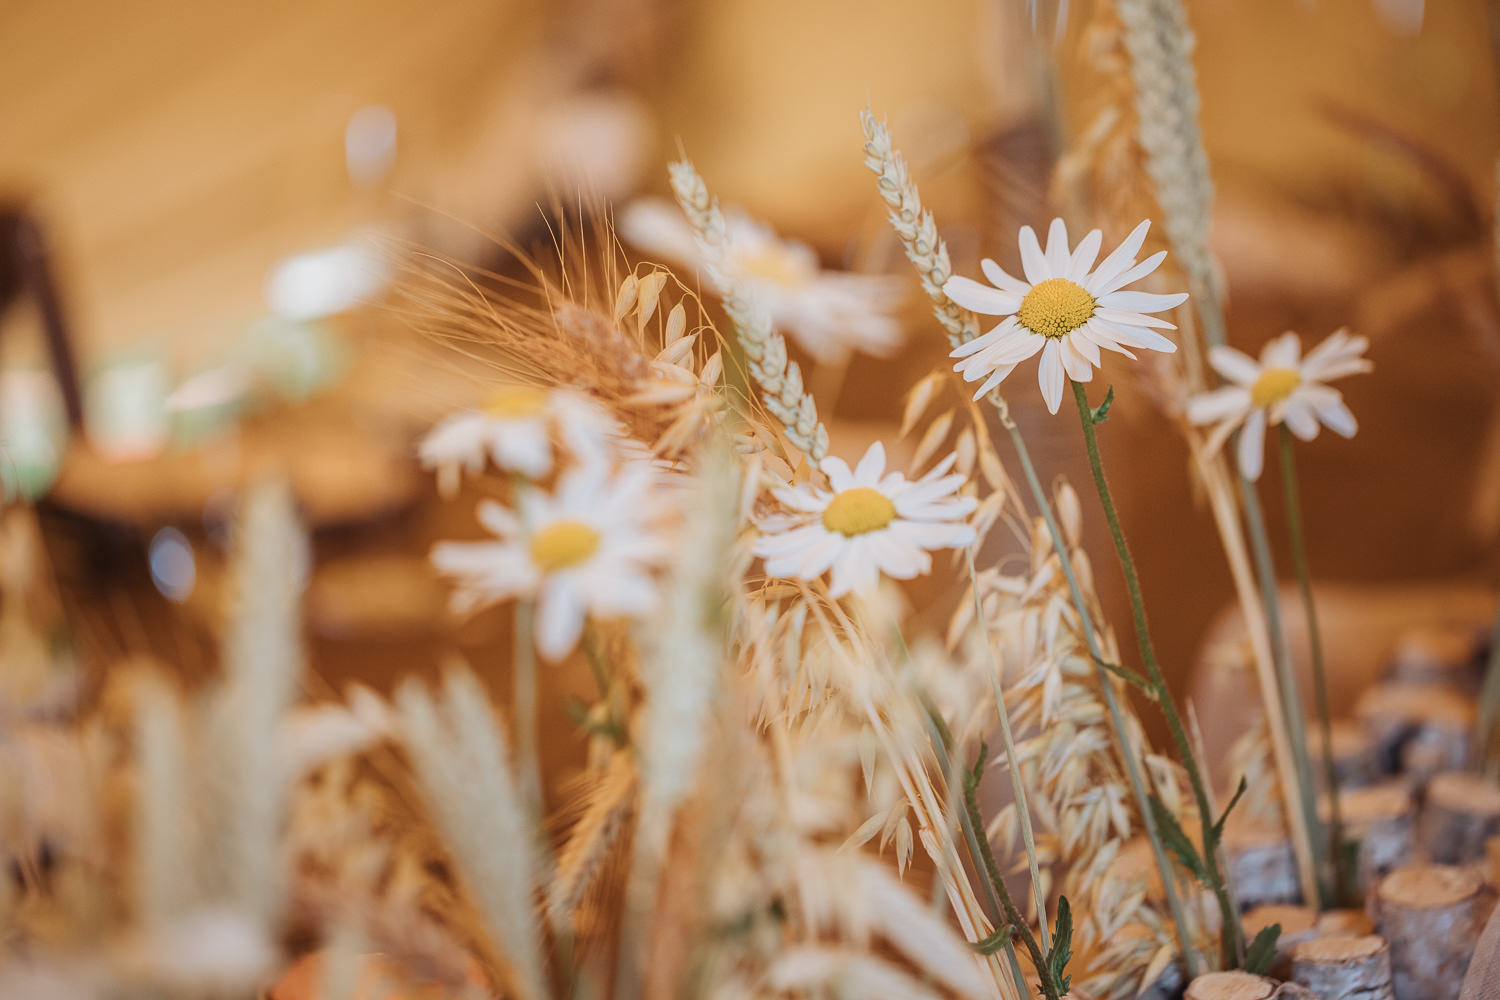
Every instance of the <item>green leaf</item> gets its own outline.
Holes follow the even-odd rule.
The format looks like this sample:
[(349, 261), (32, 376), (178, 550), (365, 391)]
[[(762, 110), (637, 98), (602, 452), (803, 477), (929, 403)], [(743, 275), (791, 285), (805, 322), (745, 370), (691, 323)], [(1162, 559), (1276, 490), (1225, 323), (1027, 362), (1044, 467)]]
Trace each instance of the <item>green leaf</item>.
[(1059, 993), (1067, 993), (1071, 979), (1066, 973), (1066, 966), (1071, 955), (1070, 951), (1073, 926), (1070, 904), (1065, 896), (1059, 896), (1056, 926), (1052, 947), (1047, 957), (1047, 963), (1051, 977), (1057, 986)]
[(1107, 415), (1113, 403), (1113, 387), (1111, 384), (1107, 390), (1106, 396), (1100, 405), (1091, 411), (1091, 422), (1095, 425), (1102, 424), (1107, 419)]
[(1153, 701), (1159, 701), (1157, 693), (1152, 684), (1144, 677), (1138, 673), (1123, 666), (1100, 659), (1095, 658), (1095, 662), (1105, 670), (1119, 677), (1142, 691)]
[(1003, 949), (1009, 942), (1013, 934), (1012, 926), (1006, 925), (980, 941), (971, 943), (970, 947), (976, 952), (983, 955), (989, 955), (994, 954)]
[(1244, 971), (1257, 975), (1264, 975), (1270, 967), (1276, 953), (1276, 947), (1281, 931), (1281, 925), (1277, 923), (1264, 928), (1258, 933), (1247, 951), (1244, 964)]
[(1173, 815), (1155, 795), (1149, 795), (1149, 804), (1164, 846), (1175, 854), (1183, 866), (1199, 880), (1206, 883), (1207, 879), (1205, 867), (1196, 849)]
[(1219, 818), (1211, 827), (1211, 832), (1215, 845), (1221, 839), (1224, 827), (1231, 811), (1247, 790), (1247, 778), (1242, 775), (1234, 795), (1224, 809)]

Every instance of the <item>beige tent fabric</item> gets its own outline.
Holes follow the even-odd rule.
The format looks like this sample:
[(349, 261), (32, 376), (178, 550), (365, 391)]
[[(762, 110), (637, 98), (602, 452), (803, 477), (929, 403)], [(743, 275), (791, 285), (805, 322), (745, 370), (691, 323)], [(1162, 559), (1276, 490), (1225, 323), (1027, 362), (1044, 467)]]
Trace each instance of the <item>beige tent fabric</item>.
[(1489, 1000), (1500, 995), (1500, 908), (1496, 908), (1492, 913), (1475, 949), (1460, 995), (1459, 1000)]

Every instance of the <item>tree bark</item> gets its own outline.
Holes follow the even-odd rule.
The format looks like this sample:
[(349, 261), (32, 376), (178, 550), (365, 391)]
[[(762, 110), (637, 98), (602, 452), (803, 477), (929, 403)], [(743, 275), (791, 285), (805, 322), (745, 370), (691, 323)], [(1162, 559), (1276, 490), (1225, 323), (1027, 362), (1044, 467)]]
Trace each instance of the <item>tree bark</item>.
[(1267, 904), (1302, 902), (1295, 856), (1291, 842), (1284, 831), (1246, 823), (1226, 828), (1223, 842), (1230, 882), (1234, 886), (1241, 910)]
[(1307, 987), (1324, 1000), (1395, 1000), (1390, 947), (1384, 938), (1375, 935), (1323, 937), (1301, 943), (1294, 950), (1292, 958), (1292, 979)]
[(1367, 896), (1384, 875), (1411, 862), (1413, 854), (1415, 808), (1409, 786), (1404, 781), (1396, 780), (1364, 788), (1341, 791), (1340, 802), (1345, 836), (1358, 841), (1357, 879), (1359, 890)]
[(1390, 946), (1396, 1000), (1424, 1000), (1456, 996), (1460, 990), (1478, 933), (1481, 880), (1474, 872), (1449, 866), (1424, 865), (1399, 869), (1385, 876), (1378, 885), (1374, 901), (1378, 929)]
[(1485, 859), (1485, 843), (1490, 837), (1500, 834), (1500, 785), (1469, 772), (1444, 772), (1431, 778), (1417, 829), (1417, 845), (1429, 860), (1443, 864), (1467, 864)]
[[(1436, 769), (1449, 769), (1462, 766), (1462, 760), (1445, 768), (1437, 766), (1436, 761), (1467, 755), (1468, 735), (1474, 723), (1476, 711), (1473, 699), (1447, 687), (1388, 682), (1373, 686), (1361, 694), (1355, 706), (1356, 718), (1375, 742), (1378, 765), (1383, 773), (1393, 774), (1410, 764), (1427, 774)], [(1412, 748), (1408, 760), (1408, 745)]]

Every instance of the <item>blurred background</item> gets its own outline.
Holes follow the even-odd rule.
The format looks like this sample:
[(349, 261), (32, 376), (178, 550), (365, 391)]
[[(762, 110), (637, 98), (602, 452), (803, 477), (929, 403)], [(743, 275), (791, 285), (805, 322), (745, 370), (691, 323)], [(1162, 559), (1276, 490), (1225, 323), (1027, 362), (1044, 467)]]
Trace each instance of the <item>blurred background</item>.
[[(437, 417), (478, 399), (485, 374), (408, 323), (390, 295), (411, 255), (429, 254), (516, 275), (515, 246), (548, 256), (550, 205), (569, 204), (594, 217), (666, 188), (665, 163), (685, 150), (718, 196), (814, 247), (824, 266), (899, 274), (908, 284), (903, 348), (894, 358), (857, 357), (831, 381), (834, 452), (857, 454), (872, 437), (894, 438), (903, 395), (947, 350), (892, 237), (862, 157), (858, 111), (868, 106), (888, 121), (965, 274), (984, 256), (1015, 264), (1015, 228), (1061, 215), (1121, 238), (1120, 212), (1150, 195), (1113, 143), (1129, 84), (1108, 3), (1041, 4), (1035, 19), (1021, 0), (927, 4), (889, 0), (573, 0), (544, 4), (482, 0), (271, 0), (255, 5), (12, 1), (0, 6), (0, 428), (8, 490), (34, 495), (72, 646), (86, 672), (124, 655), (150, 655), (193, 671), (212, 663), (225, 512), (242, 483), (271, 469), (288, 475), (316, 533), (307, 622), (314, 673), (333, 685), (356, 677), (378, 685), (462, 651), (478, 666), (501, 662), (507, 615), (453, 622), (424, 558), (433, 539), (472, 532), (471, 502), (442, 503), (415, 461), (415, 440)], [(1212, 238), (1229, 290), (1229, 340), (1249, 352), (1288, 328), (1315, 342), (1343, 324), (1371, 338), (1376, 372), (1342, 386), (1362, 428), (1353, 443), (1326, 435), (1300, 452), (1313, 570), (1330, 596), (1335, 669), (1360, 677), (1405, 622), (1486, 617), (1500, 565), (1500, 338), (1494, 217), (1500, 114), (1493, 17), (1480, 0), (1423, 5), (1395, 0), (1191, 0), (1205, 135), (1218, 192)], [(1126, 366), (1105, 369), (1119, 396), (1105, 441), (1167, 669), (1183, 684), (1232, 595), (1211, 522), (1192, 492), (1184, 446)], [(1045, 473), (1088, 479), (1075, 426), (1047, 415), (1024, 367), (1010, 395)], [(1093, 503), (1086, 503), (1097, 575), (1118, 627), (1128, 618)], [(1274, 469), (1263, 486), (1274, 538), (1284, 538)], [(1106, 215), (1100, 192), (1127, 206)], [(559, 692), (585, 679), (555, 675)]]

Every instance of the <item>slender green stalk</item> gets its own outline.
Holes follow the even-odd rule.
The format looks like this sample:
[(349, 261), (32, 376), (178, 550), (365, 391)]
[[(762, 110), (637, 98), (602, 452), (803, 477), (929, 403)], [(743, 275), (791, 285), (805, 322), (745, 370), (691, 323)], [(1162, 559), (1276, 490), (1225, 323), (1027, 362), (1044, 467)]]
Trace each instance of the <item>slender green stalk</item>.
[[(1062, 992), (1052, 975), (1046, 955), (1012, 900), (986, 837), (980, 836), (979, 843), (984, 870), (999, 897), (1013, 937), (1019, 936), (1028, 951), (1041, 983), (1041, 991), (1048, 1000), (1061, 1000)], [(972, 827), (983, 828), (977, 797), (977, 776), (983, 765), (984, 757), (982, 752), (973, 774), (965, 778), (965, 807)]]
[(1045, 895), (1042, 885), (1029, 807), (1000, 677), (1001, 669), (984, 615), (974, 563), (972, 548), (966, 554), (977, 623), (982, 632), (983, 642), (989, 661), (989, 672), (994, 691), (1004, 747), (1026, 855), (1038, 917), (1042, 948), (1050, 951), (1051, 945)]
[(1157, 659), (1146, 616), (1137, 572), (1125, 538), (1105, 475), (1095, 433), (1093, 413), (1082, 384), (1070, 381), (1079, 413), (1091, 470), (1125, 579), (1139, 648), (1158, 702), (1161, 707), (1191, 786), (1200, 819), (1205, 880), (1216, 899), (1220, 910), (1222, 960), (1227, 968), (1237, 967), (1243, 957), (1243, 937), (1238, 914), (1230, 900), (1218, 861), (1218, 837), (1214, 829), (1215, 820), (1203, 777), (1195, 758), (1184, 727)]
[[(957, 774), (958, 766), (950, 751), (954, 742), (952, 735), (933, 703), (923, 694), (923, 704), (930, 738), (940, 767), (945, 775)], [(976, 867), (983, 866), (983, 852), (989, 850), (984, 837), (982, 820), (971, 815), (965, 800), (957, 810), (960, 826), (973, 863)], [(995, 883), (987, 876), (979, 879), (996, 928), (1004, 926), (1008, 918), (999, 892), (1004, 890), (1004, 883), (1000, 882), (998, 892)], [(1004, 947), (1015, 983), (1024, 991), (1025, 977), (1020, 965), (1011, 939), (1006, 940)]]
[(1176, 886), (1176, 874), (1168, 857), (1149, 800), (1142, 768), (1127, 729), (1112, 678), (1104, 666), (1105, 661), (1090, 612), (1077, 579), (1068, 546), (1037, 475), (1023, 437), (1002, 399), (996, 394), (994, 398), (1001, 423), (1009, 433), (1028, 484), (1047, 527), (1074, 605), (1079, 615), (1080, 625), (1108, 711), (1114, 736), (1160, 876), (1180, 947), (1186, 975), (1190, 981), (1197, 973), (1197, 962), (1192, 948), (1188, 922)]
[(1331, 716), (1320, 631), (1313, 595), (1302, 520), (1299, 489), (1290, 431), (1284, 422), (1279, 429), (1283, 482), (1290, 543), (1305, 615), (1311, 649), (1316, 709), (1322, 742), (1321, 755), (1329, 809), (1327, 845), (1333, 877), (1331, 894), (1325, 897), (1325, 905), (1333, 905), (1355, 884), (1343, 848), (1343, 835), (1336, 770), (1334, 763), (1331, 733)]
[(1316, 805), (1316, 791), (1306, 734), (1305, 713), (1290, 647), (1280, 610), (1276, 573), (1261, 505), (1255, 484), (1236, 473), (1246, 525), (1272, 648), (1272, 656), (1283, 698), (1283, 715), (1292, 762), (1298, 778), (1297, 801), (1286, 806), (1301, 809), (1311, 842), (1313, 868), (1318, 874), (1318, 891), (1324, 905), (1332, 905), (1331, 889), (1323, 880), (1327, 859), (1318, 833), (1321, 824)]
[(1493, 778), (1500, 767), (1500, 759), (1494, 752), (1497, 717), (1500, 717), (1500, 610), (1498, 610), (1492, 633), (1488, 662), (1482, 692), (1475, 742), (1477, 765), (1484, 774)]

